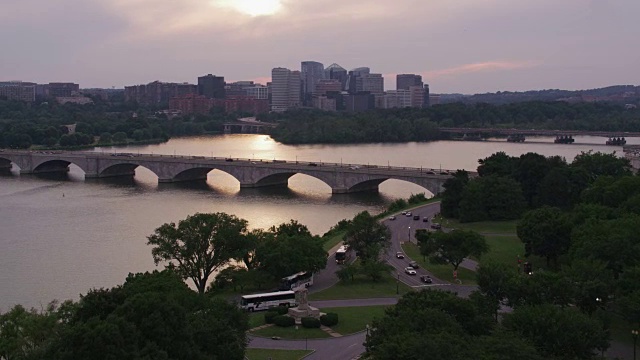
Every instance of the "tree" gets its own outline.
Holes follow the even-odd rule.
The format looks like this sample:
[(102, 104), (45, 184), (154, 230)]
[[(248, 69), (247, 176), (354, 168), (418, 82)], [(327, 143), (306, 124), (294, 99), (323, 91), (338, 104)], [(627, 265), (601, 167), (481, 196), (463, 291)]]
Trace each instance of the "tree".
[(422, 244), (421, 249), (422, 254), (429, 257), (432, 262), (440, 264), (451, 264), (456, 271), (465, 258), (472, 256), (479, 258), (489, 250), (484, 236), (474, 231), (456, 229), (448, 233), (442, 232), (437, 232), (427, 236), (424, 232), (417, 233), (418, 241)]
[(383, 261), (370, 259), (370, 261), (364, 262), (360, 268), (360, 271), (374, 282), (381, 281), (384, 272), (388, 272), (391, 268), (390, 265)]
[(234, 258), (242, 257), (241, 243), (246, 231), (247, 221), (224, 213), (216, 213), (208, 214), (198, 213), (181, 220), (177, 226), (173, 223), (164, 224), (155, 230), (154, 234), (148, 237), (148, 245), (154, 246), (152, 253), (156, 265), (162, 261), (166, 261), (183, 279), (191, 279), (200, 293), (204, 293), (211, 274)]
[(257, 243), (252, 268), (262, 270), (268, 273), (273, 277), (277, 279), (303, 271), (307, 271), (316, 272), (326, 267), (327, 258), (327, 254), (323, 247), (323, 242), (320, 237), (311, 235), (307, 227), (293, 220), (291, 222), (272, 227), (270, 230), (271, 235), (267, 236), (263, 236), (263, 239)]
[(571, 238), (572, 242), (570, 252), (570, 256), (573, 261), (589, 258), (601, 261), (612, 273), (614, 278), (618, 278), (621, 273), (626, 269), (640, 265), (640, 248), (637, 244), (637, 232), (640, 227), (640, 216), (633, 215), (617, 219), (601, 221), (588, 221), (573, 230)]
[(403, 296), (395, 306), (386, 311), (382, 318), (374, 320), (371, 333), (366, 340), (366, 357), (385, 360), (398, 359), (404, 359), (415, 360), (424, 359), (427, 353), (429, 359), (462, 359), (483, 358), (483, 350), (473, 344), (482, 336), (489, 336), (494, 326), (493, 320), (479, 312), (471, 301), (457, 297), (452, 293), (439, 291), (425, 290), (417, 292), (411, 292)]
[(632, 175), (631, 170), (631, 165), (629, 160), (623, 157), (616, 156), (615, 152), (612, 154), (608, 154), (600, 152), (595, 152), (590, 151), (586, 152), (583, 152), (575, 157), (571, 165), (573, 167), (578, 167), (585, 170), (592, 181), (601, 176), (606, 176), (619, 177)]
[(483, 263), (477, 270), (476, 277), (480, 292), (489, 298), (493, 303), (495, 311), (493, 315), (494, 315), (496, 322), (498, 319), (498, 311), (500, 303), (504, 300), (507, 299), (509, 294), (513, 292), (513, 289), (516, 283), (516, 278), (517, 274), (513, 267), (502, 263), (488, 262), (490, 263)]
[(477, 169), (478, 175), (482, 177), (489, 176), (493, 176), (506, 177), (511, 176), (514, 167), (516, 163), (516, 158), (509, 156), (504, 152), (497, 152), (486, 158), (478, 160), (479, 165)]
[(559, 273), (548, 271), (534, 271), (532, 275), (516, 277), (514, 285), (510, 290), (508, 296), (508, 302), (510, 306), (516, 307), (549, 304), (562, 307), (566, 307), (574, 301), (574, 287), (569, 278)]
[(356, 215), (350, 224), (344, 237), (344, 242), (353, 249), (363, 262), (371, 260), (377, 260), (381, 250), (388, 248), (390, 244), (391, 234), (389, 230), (385, 225), (378, 222), (376, 218), (372, 216), (366, 211)]
[(589, 259), (579, 259), (573, 261), (569, 267), (563, 267), (561, 274), (567, 278), (572, 288), (573, 303), (581, 310), (586, 313), (592, 314), (598, 310), (606, 308), (610, 297), (614, 292), (614, 287), (615, 281), (612, 273), (602, 261)]
[(353, 281), (354, 277), (361, 271), (361, 266), (357, 263), (348, 263), (341, 266), (340, 269), (335, 272), (339, 279), (344, 282), (348, 280), (349, 280)]
[(126, 143), (127, 141), (127, 134), (124, 132), (117, 132), (113, 135), (112, 139), (114, 143)]
[(549, 173), (544, 177), (539, 185), (539, 191), (537, 200), (535, 202), (539, 205), (546, 205), (565, 209), (569, 209), (579, 202), (582, 191), (588, 187), (589, 179), (587, 172), (583, 168), (568, 167), (564, 167), (558, 167), (551, 169)]
[(105, 132), (100, 135), (99, 142), (101, 144), (110, 144), (113, 140), (111, 133), (107, 132)]
[(18, 304), (5, 314), (0, 314), (0, 358), (10, 360), (35, 359), (42, 358), (47, 345), (51, 338), (58, 328), (57, 303), (52, 302), (43, 311), (38, 311), (34, 309), (28, 310)]
[(566, 166), (565, 162), (553, 157), (546, 158), (542, 155), (534, 153), (527, 153), (519, 157), (514, 168), (512, 176), (517, 182), (521, 184), (523, 195), (529, 207), (537, 207), (535, 201), (539, 195), (539, 186), (542, 181), (548, 174), (552, 168)]
[(566, 216), (558, 208), (546, 207), (530, 211), (525, 214), (517, 226), (517, 235), (525, 245), (526, 257), (532, 254), (545, 257), (548, 265), (552, 262), (557, 266), (557, 259), (568, 251), (570, 243), (571, 226)]
[(540, 354), (548, 358), (567, 359), (591, 359), (595, 355), (594, 350), (608, 347), (609, 337), (603, 326), (599, 321), (571, 308), (559, 308), (552, 305), (540, 305), (536, 306), (527, 306), (515, 309), (513, 313), (505, 315), (503, 322), (506, 329), (516, 333), (532, 342)]
[(443, 185), (444, 191), (442, 194), (441, 207), (441, 212), (443, 216), (450, 218), (458, 218), (459, 214), (460, 200), (461, 202), (463, 192), (469, 180), (468, 172), (459, 169), (454, 175), (454, 177), (447, 179)]
[(462, 194), (459, 213), (461, 222), (468, 222), (488, 220), (508, 220), (518, 218), (524, 210), (526, 205), (523, 197), (521, 188), (519, 184), (511, 178), (491, 176), (472, 179), (467, 185)]

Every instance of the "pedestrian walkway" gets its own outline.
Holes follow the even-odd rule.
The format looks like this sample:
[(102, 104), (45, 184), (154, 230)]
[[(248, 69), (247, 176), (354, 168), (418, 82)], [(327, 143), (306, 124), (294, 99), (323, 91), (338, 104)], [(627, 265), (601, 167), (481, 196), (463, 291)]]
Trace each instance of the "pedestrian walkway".
[(321, 331), (322, 330), (328, 334), (333, 337), (341, 337), (344, 336), (334, 331), (330, 328), (326, 326), (322, 325), (320, 327)]
[(275, 324), (265, 324), (248, 330), (250, 332), (256, 331), (273, 326)]

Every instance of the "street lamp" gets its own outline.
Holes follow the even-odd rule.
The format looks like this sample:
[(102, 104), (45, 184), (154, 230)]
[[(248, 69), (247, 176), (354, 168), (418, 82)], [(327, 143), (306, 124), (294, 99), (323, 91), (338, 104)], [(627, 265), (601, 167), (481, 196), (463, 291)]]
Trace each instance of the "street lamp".
[(370, 333), (370, 328), (369, 324), (366, 324), (366, 337), (367, 341)]
[(411, 228), (409, 225), (408, 230), (408, 241), (411, 242)]
[(635, 330), (631, 330), (631, 331), (633, 338), (633, 359), (636, 360), (636, 345), (639, 332), (640, 331), (633, 329)]

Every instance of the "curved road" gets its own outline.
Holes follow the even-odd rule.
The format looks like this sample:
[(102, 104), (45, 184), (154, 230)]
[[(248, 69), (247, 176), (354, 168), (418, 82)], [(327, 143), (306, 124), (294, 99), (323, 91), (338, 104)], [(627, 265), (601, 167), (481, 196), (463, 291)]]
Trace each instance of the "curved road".
[[(440, 202), (435, 202), (411, 210), (412, 216), (397, 215), (395, 220), (384, 219), (383, 223), (389, 227), (392, 235), (391, 245), (386, 255), (387, 262), (393, 266), (399, 280), (415, 289), (429, 287), (456, 292), (460, 296), (466, 297), (477, 287), (454, 285), (436, 278), (423, 268), (417, 269), (418, 275), (411, 276), (404, 273), (404, 268), (408, 266), (411, 258), (396, 259), (395, 252), (402, 252), (401, 243), (408, 241), (416, 241), (413, 235), (416, 229), (425, 229), (431, 226), (431, 221), (425, 222), (421, 219), (425, 217), (432, 219), (434, 215), (440, 211)], [(354, 334), (335, 338), (300, 340), (277, 340), (249, 335), (250, 342), (248, 348), (283, 349), (289, 350), (302, 349), (316, 350), (315, 352), (304, 358), (310, 360), (322, 360), (327, 359), (346, 360), (353, 359), (364, 352), (364, 343), (366, 336), (365, 331)], [(393, 305), (397, 303), (398, 298), (393, 297), (389, 298), (380, 298), (312, 301), (313, 306), (319, 308), (385, 305)], [(338, 246), (330, 250), (326, 268), (314, 275), (314, 285), (310, 288), (310, 292), (317, 292), (335, 285), (338, 281), (335, 272), (338, 268), (333, 256)], [(433, 284), (424, 284), (420, 281), (419, 276), (428, 273), (433, 279)], [(413, 215), (419, 215), (421, 220), (413, 220)]]

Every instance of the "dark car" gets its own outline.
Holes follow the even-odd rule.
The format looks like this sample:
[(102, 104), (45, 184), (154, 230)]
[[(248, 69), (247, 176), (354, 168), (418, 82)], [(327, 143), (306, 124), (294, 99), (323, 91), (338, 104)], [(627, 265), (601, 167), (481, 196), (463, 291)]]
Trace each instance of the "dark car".
[(428, 222), (429, 220), (429, 218), (427, 217), (423, 217), (423, 222)]
[(314, 163), (309, 163), (308, 166), (318, 166), (318, 164)]
[(413, 218), (413, 220), (420, 220), (420, 216), (418, 215), (414, 215)]
[(411, 261), (409, 264), (409, 266), (415, 269), (418, 269), (419, 268), (419, 264), (415, 261)]
[(439, 230), (442, 229), (442, 225), (438, 223), (433, 223), (431, 226), (432, 230), (433, 229)]
[(232, 162), (235, 161), (231, 158), (226, 158), (225, 161), (228, 162)]
[(420, 280), (425, 283), (430, 284), (433, 282), (432, 278), (428, 275), (422, 275), (421, 277), (420, 275)]

